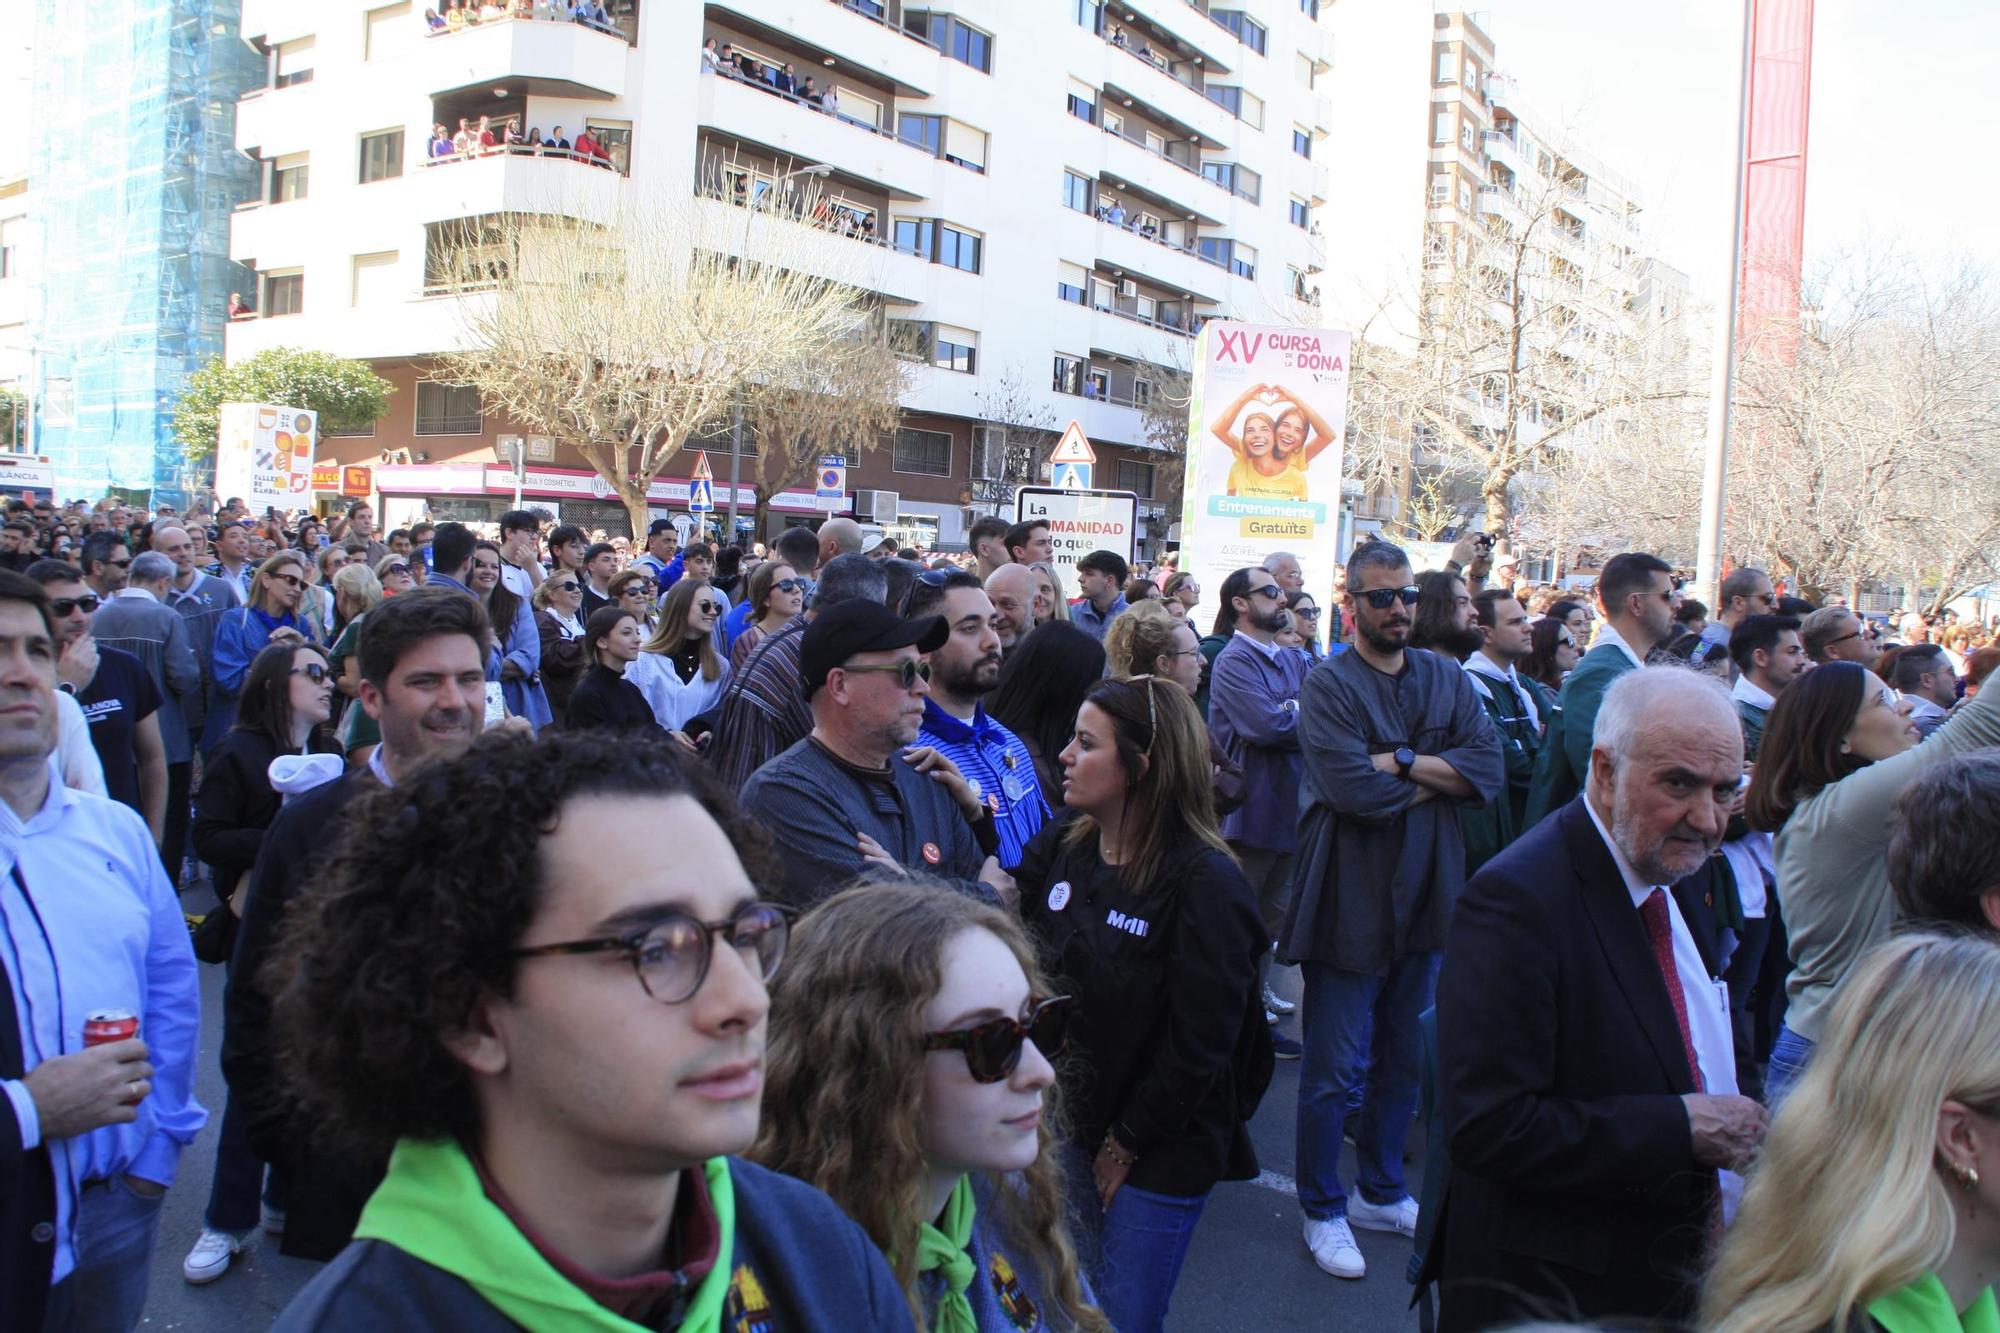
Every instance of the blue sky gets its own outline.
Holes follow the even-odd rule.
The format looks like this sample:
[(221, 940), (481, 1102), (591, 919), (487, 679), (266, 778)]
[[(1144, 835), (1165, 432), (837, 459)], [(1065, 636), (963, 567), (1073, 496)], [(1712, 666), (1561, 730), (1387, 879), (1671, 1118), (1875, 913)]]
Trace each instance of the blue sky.
[[(1815, 22), (1811, 120), (1808, 145), (1807, 260), (1896, 240), (1925, 256), (2000, 253), (2000, 188), (1985, 161), (1988, 86), (2000, 68), (2000, 5), (1984, 0), (1817, 0)], [(1692, 273), (1707, 297), (1726, 271), (1740, 7), (1734, 0), (1491, 0), (1482, 9), (1503, 70), (1513, 73), (1531, 104), (1571, 127), (1578, 141), (1639, 186), (1648, 205), (1643, 222), (1658, 254)]]

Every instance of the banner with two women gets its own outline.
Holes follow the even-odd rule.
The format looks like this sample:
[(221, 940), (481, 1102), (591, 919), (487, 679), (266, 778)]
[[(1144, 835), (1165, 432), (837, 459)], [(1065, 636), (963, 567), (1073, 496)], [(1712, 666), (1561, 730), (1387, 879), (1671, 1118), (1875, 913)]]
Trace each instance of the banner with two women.
[(1197, 343), (1182, 520), (1181, 569), (1194, 571), (1201, 587), (1213, 596), (1230, 571), (1259, 564), (1276, 551), (1297, 555), (1306, 574), (1306, 588), (1322, 605), (1332, 602), (1332, 569), (1344, 553), (1337, 551), (1351, 334), (1341, 331), (1212, 320), (1203, 326)]

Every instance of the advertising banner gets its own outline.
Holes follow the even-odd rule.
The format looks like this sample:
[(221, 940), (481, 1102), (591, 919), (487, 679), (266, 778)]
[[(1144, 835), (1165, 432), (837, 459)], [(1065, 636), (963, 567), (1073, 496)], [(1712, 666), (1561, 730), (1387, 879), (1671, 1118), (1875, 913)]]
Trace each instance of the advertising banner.
[(1053, 550), (1053, 562), (1071, 596), (1077, 592), (1076, 562), (1093, 550), (1109, 550), (1130, 561), (1134, 555), (1137, 532), (1137, 498), (1134, 492), (1066, 489), (1051, 487), (1021, 487), (1016, 492), (1016, 521), (1048, 522)]
[(222, 498), (242, 497), (253, 516), (272, 506), (284, 511), (308, 506), (312, 489), (316, 422), (315, 412), (281, 405), (228, 403), (220, 405), (216, 465), (216, 490)]
[(1274, 552), (1289, 551), (1301, 561), (1308, 591), (1324, 606), (1332, 600), (1332, 570), (1344, 553), (1337, 550), (1351, 334), (1340, 331), (1210, 320), (1199, 334), (1192, 396), (1182, 518), (1181, 570), (1193, 571), (1207, 596), (1215, 596), (1229, 572), (1260, 564)]

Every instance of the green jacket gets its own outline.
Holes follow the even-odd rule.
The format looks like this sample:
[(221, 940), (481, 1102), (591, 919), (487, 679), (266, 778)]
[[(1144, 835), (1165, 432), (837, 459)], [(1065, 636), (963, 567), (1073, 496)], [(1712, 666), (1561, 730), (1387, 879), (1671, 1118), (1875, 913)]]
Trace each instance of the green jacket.
[(1580, 793), (1589, 762), (1596, 714), (1609, 687), (1618, 677), (1637, 668), (1629, 654), (1619, 645), (1605, 642), (1589, 650), (1563, 684), (1559, 697), (1560, 711), (1545, 731), (1526, 805), (1523, 828), (1530, 827)]
[[(1529, 792), (1543, 738), (1511, 690), (1485, 676), (1468, 672), (1500, 740), (1507, 785), (1495, 799), (1479, 809), (1461, 808), (1460, 822), (1466, 841), (1466, 871), (1468, 880), (1484, 863), (1505, 848), (1529, 826), (1523, 821)], [(1543, 727), (1550, 724), (1546, 693), (1524, 677), (1521, 684), (1532, 693)]]

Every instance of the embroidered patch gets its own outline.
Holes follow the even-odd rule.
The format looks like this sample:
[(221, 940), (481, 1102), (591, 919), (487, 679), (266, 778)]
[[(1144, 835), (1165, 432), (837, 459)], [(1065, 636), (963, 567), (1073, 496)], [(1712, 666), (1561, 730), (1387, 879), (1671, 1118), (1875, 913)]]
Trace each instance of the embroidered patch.
[(1047, 903), (1049, 911), (1062, 911), (1071, 897), (1071, 887), (1068, 881), (1061, 881), (1052, 886), (1048, 894)]
[(1022, 1289), (1015, 1272), (1004, 1256), (995, 1252), (989, 1265), (989, 1278), (998, 1301), (1003, 1311), (1016, 1328), (1029, 1331), (1039, 1327), (1039, 1317), (1035, 1306)]
[(935, 866), (941, 862), (942, 856), (940, 849), (935, 843), (927, 842), (922, 846), (922, 855), (927, 864)]
[(723, 1311), (724, 1326), (731, 1333), (776, 1333), (777, 1326), (771, 1314), (767, 1299), (757, 1278), (747, 1265), (739, 1265), (733, 1272)]

